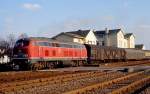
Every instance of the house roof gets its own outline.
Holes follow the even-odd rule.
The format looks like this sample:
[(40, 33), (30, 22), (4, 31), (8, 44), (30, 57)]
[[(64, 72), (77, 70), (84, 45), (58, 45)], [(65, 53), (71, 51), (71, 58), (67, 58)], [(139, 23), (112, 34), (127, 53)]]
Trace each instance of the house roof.
[(127, 33), (123, 36), (126, 38), (128, 38), (134, 34), (132, 33)]
[(84, 38), (82, 36), (74, 33), (69, 32), (65, 32), (64, 34), (69, 36), (79, 38)]
[(137, 49), (142, 49), (144, 46), (144, 44), (136, 44), (135, 47)]
[[(112, 29), (107, 31), (109, 31), (109, 34), (115, 33), (119, 33), (117, 32), (121, 31), (121, 29)], [(100, 34), (106, 34), (106, 30), (99, 30), (101, 31), (97, 31), (93, 32), (97, 35)]]
[(80, 38), (84, 38), (82, 36), (74, 33), (68, 32), (64, 32), (60, 33), (57, 35), (51, 38), (54, 39), (59, 36), (62, 35), (66, 35), (71, 37)]
[(66, 32), (66, 33), (78, 35), (82, 37), (86, 37), (87, 35), (91, 30), (80, 30), (76, 31)]
[(68, 32), (63, 32), (51, 38), (54, 39), (58, 36), (63, 35), (65, 35), (78, 38), (83, 38), (87, 36), (87, 34), (91, 31), (89, 30), (80, 30), (76, 31), (72, 31)]

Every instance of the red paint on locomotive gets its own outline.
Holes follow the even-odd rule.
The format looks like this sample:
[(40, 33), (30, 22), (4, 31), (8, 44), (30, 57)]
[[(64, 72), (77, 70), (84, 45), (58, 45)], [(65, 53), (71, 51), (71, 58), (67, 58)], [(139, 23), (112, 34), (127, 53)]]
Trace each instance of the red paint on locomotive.
[[(57, 42), (46, 41), (36, 40), (31, 40), (30, 43), (29, 47), (28, 45), (29, 51), (29, 57), (30, 59), (34, 59), (38, 58), (54, 60), (54, 59), (58, 60), (62, 60), (66, 59), (75, 60), (85, 58), (87, 58), (87, 54), (86, 49), (84, 46), (84, 45), (79, 44), (77, 45), (65, 43)], [(49, 45), (45, 46), (43, 45), (42, 47), (42, 43), (47, 43)], [(65, 47), (66, 46), (63, 47), (60, 45), (65, 45), (67, 46)], [(41, 45), (38, 44), (40, 44), (41, 42)], [(69, 46), (71, 47), (66, 47)]]

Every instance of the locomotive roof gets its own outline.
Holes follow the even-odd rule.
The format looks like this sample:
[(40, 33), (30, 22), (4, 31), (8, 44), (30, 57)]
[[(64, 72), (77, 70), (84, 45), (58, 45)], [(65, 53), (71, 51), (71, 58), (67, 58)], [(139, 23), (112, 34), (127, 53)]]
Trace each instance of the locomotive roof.
[(45, 37), (29, 37), (29, 40), (40, 40), (45, 41), (43, 40), (48, 41), (55, 41), (53, 39)]
[(43, 37), (30, 37), (27, 39), (31, 40), (44, 41), (46, 41), (58, 43), (65, 43), (70, 44), (81, 45), (83, 45), (78, 43), (72, 42), (63, 42), (56, 40), (55, 40), (51, 38)]

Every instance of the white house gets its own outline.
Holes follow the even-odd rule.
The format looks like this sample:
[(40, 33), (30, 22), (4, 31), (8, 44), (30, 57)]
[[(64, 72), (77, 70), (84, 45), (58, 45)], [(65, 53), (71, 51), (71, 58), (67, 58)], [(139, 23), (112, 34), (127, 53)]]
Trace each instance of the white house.
[(131, 33), (127, 33), (125, 34), (125, 38), (127, 41), (127, 48), (135, 48), (135, 36)]
[(75, 42), (83, 44), (85, 43), (86, 44), (92, 44), (96, 45), (98, 40), (97, 39), (93, 31), (94, 30), (77, 30), (79, 31), (65, 32), (61, 33), (51, 38), (59, 41), (68, 42)]
[(95, 31), (95, 36), (97, 37), (99, 44), (99, 45), (110, 46), (122, 48), (134, 48), (135, 42), (135, 36), (131, 33), (124, 34), (124, 32), (120, 29), (113, 29), (109, 30), (106, 28), (105, 30), (97, 31)]

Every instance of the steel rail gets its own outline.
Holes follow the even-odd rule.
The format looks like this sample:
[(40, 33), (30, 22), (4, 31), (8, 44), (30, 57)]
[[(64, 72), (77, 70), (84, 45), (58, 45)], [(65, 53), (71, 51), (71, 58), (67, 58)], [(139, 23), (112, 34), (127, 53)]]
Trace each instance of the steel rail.
[(128, 94), (133, 93), (137, 90), (149, 84), (150, 84), (150, 76), (149, 76), (145, 78), (132, 83), (128, 85), (121, 88), (115, 90), (110, 93), (107, 94)]
[[(18, 90), (23, 89), (31, 88), (35, 86), (39, 86), (49, 84), (53, 84), (61, 82), (65, 82), (67, 81), (79, 79), (88, 77), (93, 76), (97, 76), (109, 74), (106, 72), (89, 72), (87, 73), (83, 73), (73, 74), (69, 74), (61, 76), (48, 78), (39, 79), (35, 80), (27, 81), (23, 81), (19, 83), (18, 82), (7, 84), (2, 84), (0, 85), (1, 89), (0, 87), (0, 92), (6, 92)], [(110, 73), (112, 73), (111, 71)]]
[(86, 94), (86, 92), (91, 91), (95, 89), (102, 89), (107, 87), (113, 84), (126, 80), (132, 77), (140, 75), (144, 73), (144, 71), (140, 71), (142, 72), (133, 73), (122, 77), (111, 80), (101, 83), (96, 84), (89, 86), (79, 89), (71, 91), (64, 93), (62, 94)]

